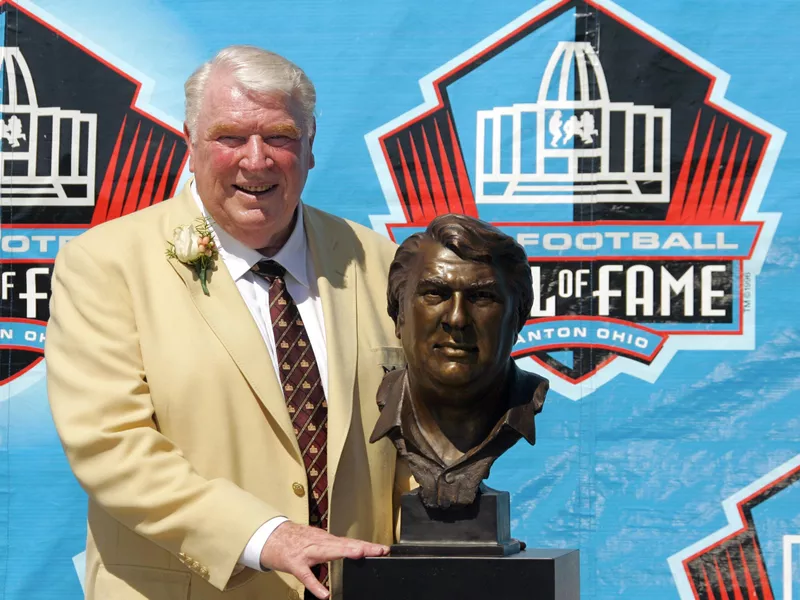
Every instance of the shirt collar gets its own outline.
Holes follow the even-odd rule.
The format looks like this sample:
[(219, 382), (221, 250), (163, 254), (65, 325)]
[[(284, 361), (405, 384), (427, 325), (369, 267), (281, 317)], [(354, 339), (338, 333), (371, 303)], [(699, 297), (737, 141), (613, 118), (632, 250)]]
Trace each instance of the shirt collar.
[[(286, 243), (275, 255), (270, 258), (279, 264), (304, 287), (309, 288), (309, 280), (307, 266), (307, 242), (305, 233), (302, 203), (298, 203), (296, 223), (292, 232)], [(241, 278), (254, 265), (266, 257), (256, 250), (248, 247), (229, 234), (221, 227), (215, 227), (212, 221), (212, 226), (220, 257), (235, 281)], [(207, 211), (196, 189), (196, 181), (192, 180), (190, 189), (195, 202), (203, 215), (208, 217)]]

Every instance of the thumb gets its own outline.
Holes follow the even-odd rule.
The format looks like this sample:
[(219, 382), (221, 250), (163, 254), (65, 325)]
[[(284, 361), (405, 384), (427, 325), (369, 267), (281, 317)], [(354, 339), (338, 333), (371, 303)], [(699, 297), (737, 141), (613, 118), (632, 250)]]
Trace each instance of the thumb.
[(326, 600), (330, 595), (329, 591), (317, 579), (308, 566), (300, 566), (294, 574), (303, 585), (308, 590), (315, 596), (321, 600)]

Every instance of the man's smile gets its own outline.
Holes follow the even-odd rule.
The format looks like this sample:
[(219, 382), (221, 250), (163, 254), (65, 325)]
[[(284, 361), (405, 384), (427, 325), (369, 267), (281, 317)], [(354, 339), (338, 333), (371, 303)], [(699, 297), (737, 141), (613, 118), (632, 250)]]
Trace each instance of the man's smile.
[(237, 190), (253, 196), (259, 196), (270, 192), (277, 187), (277, 184), (248, 185), (238, 185), (234, 184), (233, 187)]

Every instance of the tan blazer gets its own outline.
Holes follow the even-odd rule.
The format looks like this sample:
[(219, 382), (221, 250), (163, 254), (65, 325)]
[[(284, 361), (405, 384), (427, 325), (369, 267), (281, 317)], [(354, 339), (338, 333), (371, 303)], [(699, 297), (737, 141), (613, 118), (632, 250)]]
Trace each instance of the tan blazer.
[[(164, 255), (174, 227), (193, 222), (200, 215), (187, 186), (174, 199), (94, 228), (63, 247), (56, 260), (46, 348), (49, 399), (56, 426), (75, 475), (89, 495), (86, 596), (90, 600), (289, 599), (302, 597), (303, 587), (290, 575), (242, 570), (236, 563), (250, 536), (268, 519), (283, 514), (296, 523), (307, 523), (307, 497), (296, 495), (294, 483), (307, 487), (305, 471), (279, 383), (263, 340), (231, 277), (220, 260), (208, 283), (210, 296), (205, 296), (192, 269)], [(361, 226), (305, 206), (304, 219), (324, 312), (328, 362), (330, 530), (334, 534), (385, 543), (393, 542), (393, 494), (404, 490), (395, 484), (395, 448), (386, 440), (371, 445), (367, 441), (379, 414), (374, 396), (385, 370), (405, 363), (385, 307), (387, 271), (395, 250), (392, 242)], [(341, 573), (334, 567), (332, 585), (337, 596)]]

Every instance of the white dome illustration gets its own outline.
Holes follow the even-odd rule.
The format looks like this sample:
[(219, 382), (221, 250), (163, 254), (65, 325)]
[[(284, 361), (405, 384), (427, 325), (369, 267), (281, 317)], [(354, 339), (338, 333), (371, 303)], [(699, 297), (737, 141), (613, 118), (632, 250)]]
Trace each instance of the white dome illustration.
[[(560, 42), (551, 56), (543, 76), (538, 98), (539, 102), (555, 101), (559, 103), (569, 103), (573, 101), (583, 103), (596, 100), (605, 101), (610, 101), (605, 75), (601, 64), (591, 44), (587, 42)], [(569, 84), (572, 80), (576, 83), (573, 97), (569, 96)]]
[[(1, 47), (0, 52), (0, 72), (2, 72), (2, 79), (0, 79), (0, 88), (8, 91), (8, 104), (0, 104), (0, 112), (13, 111), (21, 105), (34, 107), (38, 106), (34, 83), (30, 70), (18, 47)], [(18, 81), (21, 74), (24, 90), (19, 90)]]
[[(476, 203), (481, 204), (586, 204), (602, 202), (612, 203), (668, 203), (670, 199), (670, 153), (671, 109), (612, 101), (602, 65), (592, 45), (587, 42), (558, 42), (543, 72), (535, 104), (527, 102), (477, 111), (476, 150)], [(523, 131), (534, 138), (535, 144), (523, 139)], [(511, 160), (501, 160), (505, 151), (511, 150)], [(611, 139), (617, 140), (612, 148)]]
[[(19, 47), (0, 47), (0, 89), (7, 90), (7, 103), (0, 105), (0, 178), (0, 206), (93, 206), (95, 202), (95, 181), (97, 114), (39, 106), (34, 77)], [(49, 162), (38, 161), (41, 148), (49, 148)], [(70, 195), (65, 190), (64, 185), (69, 185)]]

